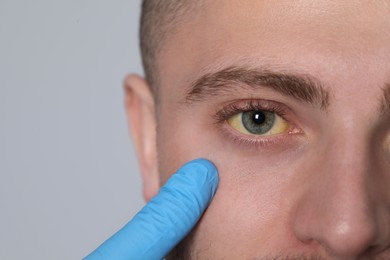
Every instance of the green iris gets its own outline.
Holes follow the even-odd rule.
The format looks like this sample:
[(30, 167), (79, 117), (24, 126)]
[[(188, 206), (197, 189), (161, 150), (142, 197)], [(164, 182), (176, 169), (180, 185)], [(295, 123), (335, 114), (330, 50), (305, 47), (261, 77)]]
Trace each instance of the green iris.
[(241, 117), (242, 123), (245, 129), (250, 133), (259, 135), (264, 134), (271, 130), (275, 123), (275, 113), (271, 112), (258, 110), (253, 110), (255, 111), (251, 111), (243, 112)]

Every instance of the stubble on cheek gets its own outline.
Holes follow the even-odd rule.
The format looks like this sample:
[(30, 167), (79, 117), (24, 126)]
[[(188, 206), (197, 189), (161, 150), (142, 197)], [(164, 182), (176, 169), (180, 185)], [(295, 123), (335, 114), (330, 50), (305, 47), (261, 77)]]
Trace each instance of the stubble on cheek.
[(170, 253), (166, 258), (168, 260), (172, 260), (181, 259), (185, 260), (198, 259), (199, 254), (198, 254), (193, 250), (192, 246), (194, 239), (194, 233), (196, 229), (196, 228), (188, 234)]

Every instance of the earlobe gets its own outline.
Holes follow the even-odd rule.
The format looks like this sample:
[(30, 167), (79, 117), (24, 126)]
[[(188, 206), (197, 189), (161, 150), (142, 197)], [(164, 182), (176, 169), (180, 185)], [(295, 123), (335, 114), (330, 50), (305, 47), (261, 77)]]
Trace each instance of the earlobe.
[(143, 183), (143, 191), (145, 200), (148, 201), (155, 195), (156, 195), (159, 189), (159, 179), (156, 148), (156, 130), (155, 105), (154, 99), (150, 88), (144, 79), (136, 75), (128, 75), (125, 81), (125, 107), (127, 114), (128, 122), (140, 166)]

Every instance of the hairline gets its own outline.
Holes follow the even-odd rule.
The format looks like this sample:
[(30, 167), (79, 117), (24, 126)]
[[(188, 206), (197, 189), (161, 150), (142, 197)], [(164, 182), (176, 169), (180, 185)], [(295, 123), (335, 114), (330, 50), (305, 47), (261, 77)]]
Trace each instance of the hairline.
[(155, 99), (158, 100), (158, 94), (160, 87), (160, 61), (162, 52), (169, 42), (169, 37), (179, 31), (182, 24), (189, 18), (189, 14), (194, 11), (196, 5), (195, 3), (199, 4), (199, 0), (195, 1), (189, 0), (143, 0), (142, 3), (140, 25), (139, 36), (142, 62), (146, 79)]

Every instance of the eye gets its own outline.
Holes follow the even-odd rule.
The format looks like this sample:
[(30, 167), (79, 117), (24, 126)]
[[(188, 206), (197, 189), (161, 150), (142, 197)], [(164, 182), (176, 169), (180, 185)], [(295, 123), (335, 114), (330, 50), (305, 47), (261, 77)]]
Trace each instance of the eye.
[(227, 120), (228, 124), (234, 129), (241, 133), (249, 135), (274, 135), (282, 133), (287, 131), (289, 127), (289, 123), (281, 117), (274, 112), (262, 110), (251, 110), (249, 111), (241, 112), (234, 115)]

